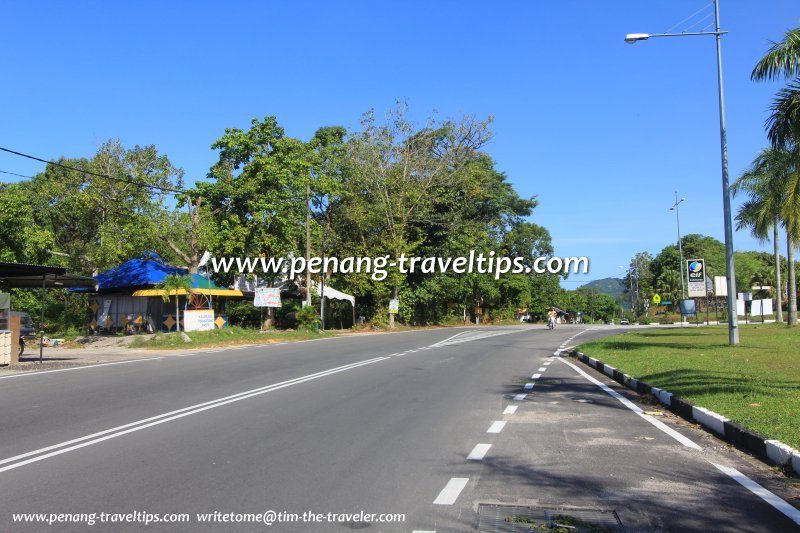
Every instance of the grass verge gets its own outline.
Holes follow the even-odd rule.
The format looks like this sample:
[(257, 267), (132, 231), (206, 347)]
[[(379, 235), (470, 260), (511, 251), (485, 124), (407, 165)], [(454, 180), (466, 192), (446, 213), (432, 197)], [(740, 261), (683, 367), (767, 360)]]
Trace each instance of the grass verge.
[(196, 331), (187, 333), (192, 342), (185, 343), (178, 333), (160, 333), (148, 338), (138, 337), (131, 342), (130, 348), (159, 349), (182, 349), (202, 347), (271, 343), (314, 339), (334, 336), (328, 333), (301, 330), (293, 331), (272, 330), (262, 333), (256, 330), (245, 329), (238, 327), (232, 327), (208, 331)]
[(740, 324), (740, 346), (729, 347), (727, 326), (657, 329), (635, 332), (609, 337), (581, 345), (577, 349), (653, 386), (665, 389), (694, 404), (714, 411), (770, 439), (777, 439), (800, 450), (800, 329), (771, 324), (746, 326)]

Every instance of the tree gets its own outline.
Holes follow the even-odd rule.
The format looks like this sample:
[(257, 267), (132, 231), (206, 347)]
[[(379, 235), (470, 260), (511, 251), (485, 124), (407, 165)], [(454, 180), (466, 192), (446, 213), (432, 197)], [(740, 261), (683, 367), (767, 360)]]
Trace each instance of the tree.
[(800, 28), (788, 31), (785, 35), (783, 40), (777, 43), (773, 42), (772, 46), (751, 72), (751, 79), (756, 81), (786, 79), (791, 80), (787, 86), (780, 90), (771, 107), (772, 114), (767, 121), (768, 136), (774, 148), (797, 148), (800, 137)]
[(176, 315), (176, 331), (180, 333), (180, 322), (179, 297), (182, 293), (188, 295), (190, 290), (193, 286), (193, 281), (192, 276), (188, 275), (181, 276), (177, 275), (168, 275), (162, 282), (158, 284), (158, 288), (164, 291), (162, 298), (165, 302), (169, 302), (171, 295), (175, 295)]
[(800, 27), (787, 32), (781, 42), (775, 43), (758, 63), (751, 74), (751, 78), (757, 81), (783, 79), (790, 80), (787, 86), (779, 91), (770, 109), (771, 114), (766, 123), (768, 136), (773, 148), (786, 150), (792, 160), (792, 169), (790, 173), (781, 216), (787, 235), (787, 257), (789, 265), (789, 326), (796, 324), (797, 306), (797, 299), (794, 251), (800, 241)]
[(31, 181), (28, 193), (35, 205), (37, 224), (51, 230), (54, 251), (68, 257), (67, 266), (73, 271), (91, 273), (114, 266), (148, 249), (169, 257), (173, 255), (162, 238), (165, 228), (169, 227), (170, 208), (167, 199), (182, 186), (183, 171), (175, 166), (152, 145), (125, 149), (118, 140), (104, 142), (91, 159), (59, 159), (58, 162), (71, 168), (48, 164), (44, 172), (36, 175)]
[[(734, 183), (731, 188), (734, 195), (740, 192), (748, 192), (748, 199), (741, 206), (736, 217), (737, 229), (750, 228), (752, 235), (763, 242), (768, 239), (768, 234), (772, 232), (775, 262), (776, 302), (776, 313), (777, 321), (782, 322), (782, 289), (780, 263), (779, 227), (781, 223), (783, 208), (786, 202), (786, 196), (793, 166), (793, 156), (784, 149), (766, 148), (759, 154), (748, 169)], [(794, 322), (790, 316), (790, 324)], [(792, 275), (790, 271), (790, 285)]]
[[(398, 257), (402, 254), (413, 255), (425, 239), (418, 229), (422, 226), (448, 227), (451, 220), (440, 208), (442, 198), (453, 198), (445, 191), (461, 189), (465, 174), (460, 171), (470, 162), (474, 161), (480, 148), (489, 138), (488, 122), (467, 117), (458, 122), (430, 120), (424, 128), (417, 129), (407, 117), (407, 105), (399, 104), (396, 110), (389, 114), (386, 124), (378, 124), (373, 111), (364, 114), (361, 131), (353, 134), (348, 143), (349, 176), (342, 203), (346, 213), (358, 219), (355, 225), (364, 245), (371, 244), (372, 253), (385, 253)], [(395, 270), (391, 276), (392, 297), (397, 298), (404, 277)], [(394, 322), (394, 317), (390, 315), (390, 327)]]

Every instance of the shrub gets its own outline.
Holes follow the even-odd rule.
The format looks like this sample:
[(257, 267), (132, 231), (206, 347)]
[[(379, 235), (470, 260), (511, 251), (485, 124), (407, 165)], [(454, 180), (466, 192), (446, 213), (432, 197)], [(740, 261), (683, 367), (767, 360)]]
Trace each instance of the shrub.
[(308, 330), (318, 330), (320, 326), (320, 321), (317, 310), (314, 306), (308, 305), (295, 312), (295, 316), (298, 323), (298, 327)]

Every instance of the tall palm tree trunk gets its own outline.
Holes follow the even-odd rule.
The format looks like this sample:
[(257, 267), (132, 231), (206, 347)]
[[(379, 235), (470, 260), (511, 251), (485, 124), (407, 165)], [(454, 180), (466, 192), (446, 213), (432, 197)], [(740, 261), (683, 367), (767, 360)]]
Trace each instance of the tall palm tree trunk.
[(180, 324), (180, 320), (179, 301), (179, 297), (176, 292), (176, 321), (177, 319), (176, 327), (176, 331), (179, 332), (181, 331)]
[(773, 227), (773, 240), (774, 248), (775, 268), (776, 290), (776, 320), (779, 324), (783, 322), (782, 303), (782, 290), (780, 257), (779, 242), (779, 222), (777, 219)]
[(788, 244), (787, 248), (788, 270), (788, 300), (788, 326), (794, 326), (797, 321), (797, 304), (796, 281), (796, 277), (794, 255), (794, 249), (796, 244), (790, 236), (787, 240)]

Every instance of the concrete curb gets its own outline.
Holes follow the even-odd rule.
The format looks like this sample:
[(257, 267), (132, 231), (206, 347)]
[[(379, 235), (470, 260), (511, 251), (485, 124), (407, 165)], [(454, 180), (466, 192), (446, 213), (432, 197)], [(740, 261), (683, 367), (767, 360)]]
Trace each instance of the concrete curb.
[(732, 422), (727, 418), (705, 408), (693, 405), (660, 388), (653, 387), (616, 369), (599, 360), (573, 350), (567, 353), (587, 365), (641, 394), (651, 394), (678, 416), (697, 423), (726, 441), (745, 449), (764, 461), (773, 463), (787, 470), (793, 470), (796, 474), (800, 474), (800, 452), (779, 441), (766, 439), (760, 435)]

